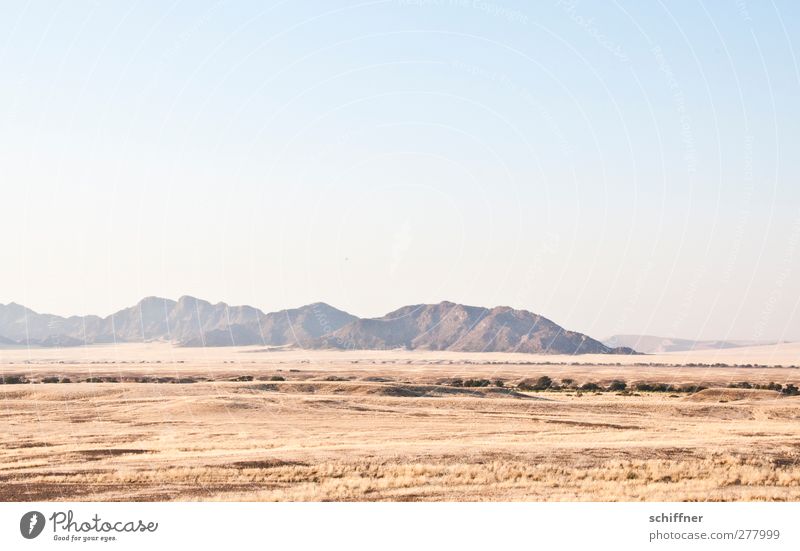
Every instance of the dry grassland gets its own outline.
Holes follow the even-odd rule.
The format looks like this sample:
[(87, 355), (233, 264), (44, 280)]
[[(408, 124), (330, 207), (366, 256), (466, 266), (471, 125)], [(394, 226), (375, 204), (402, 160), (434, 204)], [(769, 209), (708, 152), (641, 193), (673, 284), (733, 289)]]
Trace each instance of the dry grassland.
[[(585, 357), (572, 358), (572, 365), (554, 357), (393, 352), (280, 352), (239, 349), (185, 351), (161, 345), (115, 347), (53, 351), (0, 351), (0, 374), (20, 375), (34, 381), (53, 376), (71, 378), (72, 383), (0, 385), (0, 500), (753, 500), (800, 500), (800, 399), (770, 391), (720, 388), (739, 381), (800, 384), (800, 370), (788, 368), (636, 366), (646, 356), (601, 364)], [(578, 382), (647, 381), (710, 386), (699, 394), (635, 393), (517, 392), (515, 383), (545, 374), (558, 381), (569, 376)], [(506, 387), (462, 388), (448, 384), (456, 376), (504, 380)], [(197, 380), (191, 384), (124, 382), (130, 378), (160, 376)], [(74, 382), (97, 376), (118, 378), (121, 382), (98, 383)], [(243, 376), (253, 381), (230, 381)]]

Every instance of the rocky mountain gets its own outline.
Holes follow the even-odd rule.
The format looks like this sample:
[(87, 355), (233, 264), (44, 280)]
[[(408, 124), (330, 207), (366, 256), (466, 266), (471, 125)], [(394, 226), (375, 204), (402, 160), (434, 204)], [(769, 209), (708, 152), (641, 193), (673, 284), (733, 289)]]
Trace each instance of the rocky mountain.
[(0, 305), (0, 335), (18, 344), (27, 344), (36, 345), (48, 338), (52, 341), (62, 336), (70, 336), (78, 334), (83, 326), (80, 318), (66, 318), (45, 314), (39, 314), (25, 307), (15, 303), (11, 303), (7, 305)]
[(35, 346), (71, 346), (102, 343), (168, 341), (184, 346), (227, 346), (231, 345), (306, 346), (309, 342), (335, 330), (358, 318), (323, 303), (316, 303), (299, 308), (266, 314), (260, 310), (249, 306), (230, 306), (224, 303), (213, 304), (194, 297), (184, 296), (177, 301), (156, 297), (145, 298), (136, 305), (119, 311), (107, 317), (89, 316), (63, 317), (38, 313), (16, 304), (0, 305), (0, 333), (12, 344)]
[(610, 347), (629, 347), (646, 354), (655, 353), (677, 352), (699, 350), (727, 349), (770, 344), (775, 344), (767, 341), (729, 340), (696, 340), (661, 337), (649, 335), (615, 335), (603, 340), (604, 344)]
[(215, 304), (186, 295), (176, 300), (148, 296), (135, 305), (103, 318), (96, 316), (63, 317), (38, 313), (17, 304), (0, 305), (0, 346), (23, 345), (61, 347), (103, 343), (164, 341), (187, 347), (249, 345), (347, 349), (404, 349), (572, 354), (593, 353), (635, 353), (629, 348), (608, 346), (583, 334), (566, 330), (548, 319), (530, 312), (506, 307), (484, 308), (447, 302), (406, 306), (379, 318), (361, 319), (323, 303), (269, 313), (250, 306), (231, 306), (221, 302)]
[(410, 349), (467, 351), (580, 354), (585, 353), (634, 353), (629, 349), (613, 349), (585, 335), (566, 330), (548, 319), (524, 310), (517, 310), (507, 307), (485, 308), (442, 302), (438, 304), (423, 304), (403, 307), (380, 318), (356, 320), (314, 342), (312, 346), (320, 348), (359, 349), (386, 349), (403, 348)]

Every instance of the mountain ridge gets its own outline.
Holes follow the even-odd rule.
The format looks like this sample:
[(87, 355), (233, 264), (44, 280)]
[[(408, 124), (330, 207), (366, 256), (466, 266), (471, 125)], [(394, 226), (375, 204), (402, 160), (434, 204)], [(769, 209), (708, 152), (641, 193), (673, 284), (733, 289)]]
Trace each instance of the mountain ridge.
[[(314, 348), (390, 349), (396, 348), (435, 350), (539, 353), (610, 353), (613, 349), (586, 335), (566, 330), (545, 317), (523, 310), (517, 310), (507, 306), (488, 308), (463, 305), (445, 301), (437, 304), (421, 304), (402, 307), (379, 318), (359, 319), (313, 343)], [(620, 354), (633, 352), (619, 349)]]
[(150, 296), (103, 318), (94, 315), (65, 317), (39, 313), (15, 303), (0, 306), (0, 344), (26, 346), (71, 346), (125, 342), (169, 341), (181, 346), (224, 346), (257, 344), (278, 346), (295, 345), (303, 346), (309, 341), (335, 329), (356, 317), (323, 303), (316, 303), (298, 308), (266, 313), (252, 306), (231, 306), (223, 302), (213, 303), (190, 296), (183, 296), (176, 300)]
[(145, 297), (136, 304), (103, 317), (93, 315), (65, 317), (39, 313), (15, 303), (0, 306), (0, 345), (57, 347), (126, 342), (169, 342), (186, 347), (250, 345), (320, 349), (402, 349), (575, 354), (594, 353), (636, 353), (630, 348), (608, 346), (586, 335), (565, 329), (554, 322), (538, 314), (505, 306), (489, 308), (459, 304), (447, 301), (434, 304), (406, 305), (378, 318), (360, 318), (322, 302), (269, 313), (248, 305), (233, 306), (222, 302), (213, 303), (186, 295), (175, 300), (152, 296)]

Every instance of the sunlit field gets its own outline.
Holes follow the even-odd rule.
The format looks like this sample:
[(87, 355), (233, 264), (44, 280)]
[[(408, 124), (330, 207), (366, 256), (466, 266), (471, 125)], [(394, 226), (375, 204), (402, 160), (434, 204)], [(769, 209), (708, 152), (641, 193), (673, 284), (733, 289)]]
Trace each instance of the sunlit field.
[(246, 349), (182, 349), (163, 344), (52, 350), (1, 350), (0, 405), (3, 428), (0, 438), (0, 499), (5, 500), (613, 500), (800, 500), (800, 398), (785, 390), (800, 383), (800, 369), (791, 366), (797, 345), (740, 350), (737, 361), (735, 352), (627, 357), (549, 356), (415, 352), (317, 352)]

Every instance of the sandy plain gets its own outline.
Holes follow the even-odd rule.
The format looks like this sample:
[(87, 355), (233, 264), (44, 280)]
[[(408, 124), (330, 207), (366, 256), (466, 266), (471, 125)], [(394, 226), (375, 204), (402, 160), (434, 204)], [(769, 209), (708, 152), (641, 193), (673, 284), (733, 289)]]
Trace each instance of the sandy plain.
[[(800, 384), (800, 347), (796, 344), (651, 356), (552, 356), (394, 351), (282, 351), (251, 348), (181, 349), (167, 344), (123, 345), (66, 349), (0, 350), (0, 376), (25, 378), (29, 384), (0, 384), (0, 501), (51, 500), (625, 500), (800, 500), (800, 398), (765, 390), (727, 389), (730, 382)], [(544, 376), (578, 385), (623, 380), (631, 388), (642, 381), (710, 387), (702, 392), (635, 392), (519, 391), (517, 384)], [(454, 386), (455, 379), (488, 379), (492, 385), (477, 388)]]

